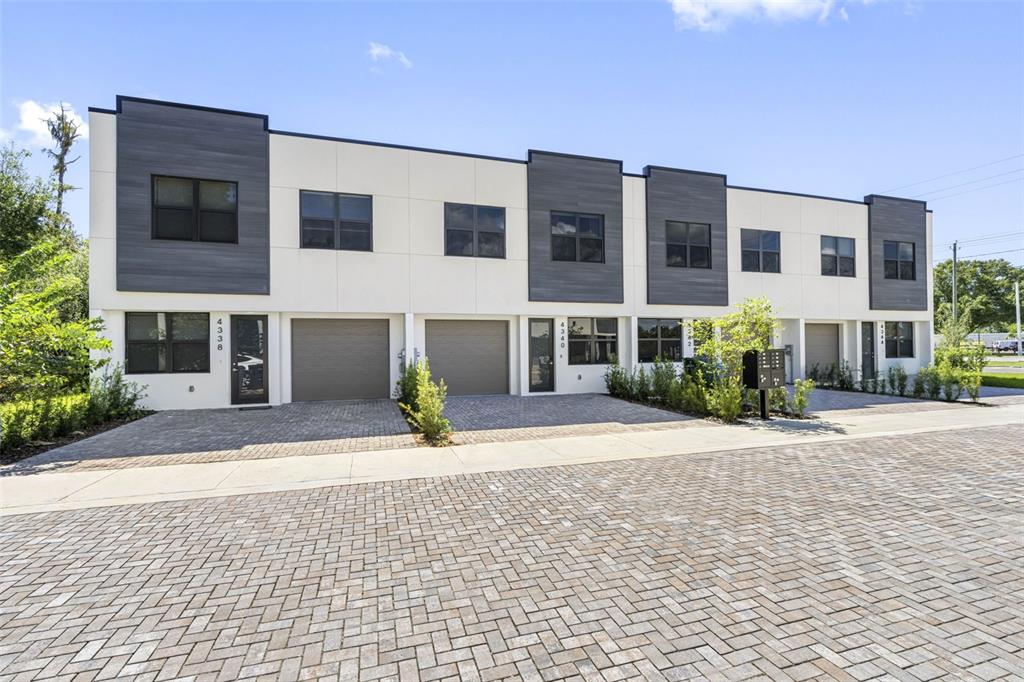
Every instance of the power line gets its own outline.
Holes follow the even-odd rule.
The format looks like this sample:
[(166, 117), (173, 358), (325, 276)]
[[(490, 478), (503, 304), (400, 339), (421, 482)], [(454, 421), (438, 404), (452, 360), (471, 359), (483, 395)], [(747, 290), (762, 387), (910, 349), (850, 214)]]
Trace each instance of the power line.
[(967, 194), (1012, 183), (1024, 180), (1024, 178), (1016, 178), (1010, 180), (976, 188), (948, 195), (928, 199), (929, 203), (943, 199), (950, 198)]
[(933, 190), (916, 195), (914, 195), (910, 198), (916, 198), (931, 194), (937, 193), (960, 187), (985, 181), (1019, 172), (1024, 171), (1024, 168), (1019, 168), (1010, 171), (962, 183), (955, 185)]
[[(975, 238), (963, 240), (956, 240), (960, 244), (977, 244), (981, 242), (997, 242), (1020, 238), (1024, 235), (1024, 229), (1015, 231), (982, 236)], [(954, 242), (937, 243), (932, 246), (937, 247), (951, 246)]]
[(998, 160), (945, 174), (917, 182), (886, 190), (880, 193), (886, 193), (923, 184), (948, 177), (991, 166), (1021, 157), (1024, 157), (1024, 154), (1019, 154), (1008, 157)]
[(979, 258), (985, 256), (1004, 254), (1009, 253), (1024, 252), (1024, 248), (1019, 248), (1015, 249), (1011, 249), (1005, 250), (972, 255), (966, 256), (961, 256), (961, 258), (970, 259)]

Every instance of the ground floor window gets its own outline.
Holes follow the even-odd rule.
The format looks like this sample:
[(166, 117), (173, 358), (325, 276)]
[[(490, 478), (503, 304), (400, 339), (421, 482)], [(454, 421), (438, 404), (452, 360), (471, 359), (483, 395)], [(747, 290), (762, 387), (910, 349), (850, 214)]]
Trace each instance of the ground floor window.
[(617, 355), (617, 318), (568, 318), (569, 332), (569, 365), (610, 364)]
[(126, 339), (125, 372), (130, 374), (171, 372), (182, 373), (209, 372), (209, 313), (179, 313), (127, 312), (126, 317)]
[(682, 322), (677, 319), (640, 318), (638, 322), (638, 361), (642, 363), (654, 362), (658, 358), (675, 362), (681, 361), (683, 353), (682, 346)]
[(914, 358), (914, 331), (912, 322), (885, 322), (885, 349), (887, 358)]

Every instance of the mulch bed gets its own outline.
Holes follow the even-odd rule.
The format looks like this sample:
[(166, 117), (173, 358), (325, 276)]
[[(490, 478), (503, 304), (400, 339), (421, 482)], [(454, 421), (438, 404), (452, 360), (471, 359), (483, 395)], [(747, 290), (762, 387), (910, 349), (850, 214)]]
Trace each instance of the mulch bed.
[(118, 427), (130, 422), (148, 415), (153, 412), (143, 412), (137, 417), (131, 419), (113, 420), (94, 425), (65, 436), (45, 441), (34, 441), (15, 449), (0, 454), (0, 465), (9, 465), (45, 452), (98, 434)]

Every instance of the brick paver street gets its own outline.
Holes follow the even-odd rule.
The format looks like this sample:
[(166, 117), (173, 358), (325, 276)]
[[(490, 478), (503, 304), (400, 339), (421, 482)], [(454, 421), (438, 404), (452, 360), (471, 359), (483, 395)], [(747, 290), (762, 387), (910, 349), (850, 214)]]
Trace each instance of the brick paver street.
[(0, 528), (0, 679), (301, 679), (622, 679), (743, 678), (765, 676), (775, 679), (1020, 679), (1024, 655), (1024, 426), (1011, 426), (746, 450), (8, 517)]

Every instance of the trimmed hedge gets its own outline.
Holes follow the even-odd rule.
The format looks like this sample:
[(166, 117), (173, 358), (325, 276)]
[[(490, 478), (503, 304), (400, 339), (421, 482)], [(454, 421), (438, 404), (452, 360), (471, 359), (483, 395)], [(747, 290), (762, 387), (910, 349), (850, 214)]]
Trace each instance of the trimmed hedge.
[(987, 386), (996, 387), (1017, 388), (1024, 389), (1024, 374), (1000, 373), (994, 373), (982, 372), (982, 385)]
[(84, 393), (65, 396), (0, 404), (0, 425), (2, 425), (2, 440), (0, 440), (0, 452), (5, 452), (22, 446), (32, 441), (64, 436), (100, 421), (106, 415), (99, 415), (99, 419), (90, 408), (89, 394)]

